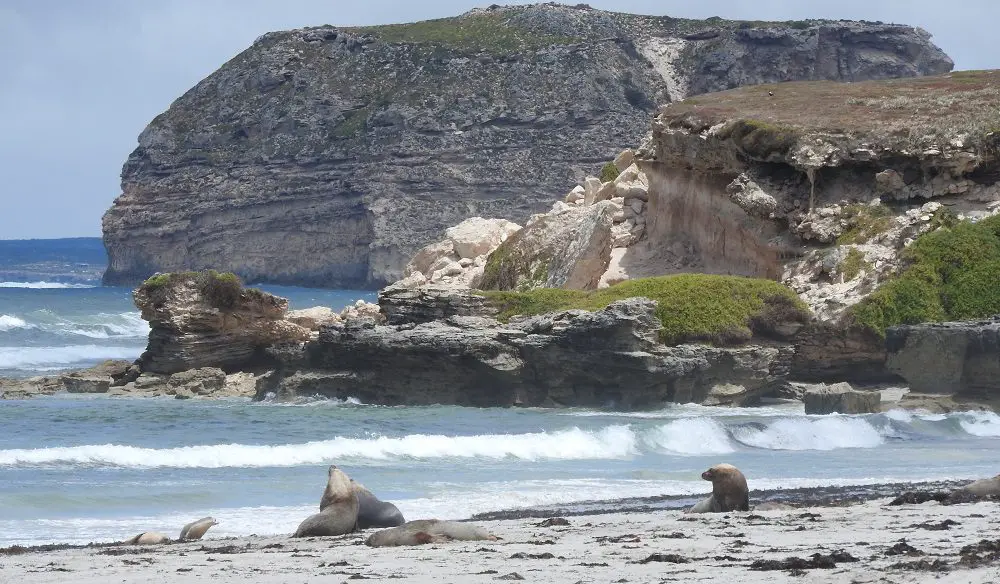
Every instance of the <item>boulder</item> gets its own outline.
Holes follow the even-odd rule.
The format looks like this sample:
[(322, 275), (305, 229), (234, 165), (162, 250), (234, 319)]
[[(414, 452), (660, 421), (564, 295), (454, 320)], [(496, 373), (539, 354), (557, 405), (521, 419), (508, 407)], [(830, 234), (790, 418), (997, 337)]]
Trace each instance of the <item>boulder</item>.
[(635, 159), (634, 151), (631, 149), (626, 149), (619, 153), (614, 160), (614, 164), (620, 173), (621, 172), (628, 168), (634, 163)]
[(639, 199), (643, 201), (649, 201), (649, 184), (648, 179), (645, 174), (641, 171), (637, 165), (633, 164), (626, 169), (613, 181), (615, 185), (617, 196), (622, 197), (626, 200), (626, 204), (631, 199)]
[(584, 189), (584, 205), (592, 205), (597, 200), (596, 197), (603, 185), (600, 179), (592, 176), (589, 176), (585, 178), (583, 185)]
[(834, 413), (849, 414), (857, 414), (876, 413), (880, 411), (881, 399), (881, 393), (877, 391), (859, 391), (854, 389), (847, 383), (842, 382), (827, 386), (822, 384), (818, 387), (811, 388), (805, 392), (802, 399), (805, 407), (805, 413), (821, 415)]
[(413, 257), (404, 269), (404, 275), (408, 276), (419, 273), (428, 278), (432, 272), (431, 267), (442, 259), (445, 258), (455, 261), (461, 258), (455, 253), (454, 244), (450, 239), (429, 244), (420, 249)]
[(448, 228), (445, 232), (446, 237), (452, 244), (455, 254), (460, 258), (473, 258), (490, 253), (512, 234), (521, 229), (520, 225), (504, 219), (485, 219), (481, 217), (475, 217), (465, 220), (453, 227)]
[(578, 289), (595, 289), (607, 268), (610, 257), (613, 219), (618, 206), (608, 201), (601, 201), (591, 206), (568, 209), (562, 212), (540, 215), (498, 247), (488, 258), (480, 286), (484, 289), (510, 290), (540, 287)]
[(172, 374), (167, 382), (169, 387), (173, 389), (175, 394), (187, 394), (205, 396), (214, 396), (224, 388), (226, 383), (226, 375), (223, 370), (213, 367), (202, 367), (204, 368), (193, 369)]

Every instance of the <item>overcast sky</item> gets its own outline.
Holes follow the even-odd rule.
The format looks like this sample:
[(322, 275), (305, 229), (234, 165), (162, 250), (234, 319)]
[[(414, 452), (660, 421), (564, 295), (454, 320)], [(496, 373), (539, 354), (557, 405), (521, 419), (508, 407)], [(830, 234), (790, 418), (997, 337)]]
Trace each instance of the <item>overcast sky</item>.
[[(323, 24), (354, 25), (403, 22), (448, 16), (493, 3), (455, 0), (0, 0), (0, 239), (100, 236), (100, 217), (119, 193), (119, 170), (144, 126), (181, 94), (268, 31)], [(920, 26), (933, 33), (935, 42), (956, 61), (956, 69), (1000, 68), (1000, 44), (994, 31), (1000, 12), (996, 0), (840, 0), (836, 2), (801, 0), (590, 0), (592, 7), (627, 12), (697, 18), (715, 17), (770, 20), (824, 18), (879, 20)]]

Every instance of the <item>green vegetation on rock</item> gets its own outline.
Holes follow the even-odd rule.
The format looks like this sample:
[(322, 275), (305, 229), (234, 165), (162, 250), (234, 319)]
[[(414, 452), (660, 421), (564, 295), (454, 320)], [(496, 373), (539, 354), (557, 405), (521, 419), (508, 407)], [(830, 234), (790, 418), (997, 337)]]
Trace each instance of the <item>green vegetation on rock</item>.
[(498, 319), (506, 320), (516, 315), (533, 315), (553, 311), (574, 309), (599, 310), (618, 300), (633, 297), (646, 297), (659, 302), (655, 313), (664, 327), (660, 334), (662, 342), (669, 344), (688, 342), (708, 342), (718, 345), (740, 344), (749, 340), (754, 332), (766, 335), (774, 331), (781, 322), (805, 322), (810, 315), (804, 304), (788, 287), (770, 280), (701, 274), (679, 274), (625, 281), (605, 289), (588, 291), (539, 288), (523, 292), (493, 291), (480, 291), (499, 311)]
[(893, 325), (983, 318), (1000, 312), (1000, 234), (1000, 216), (994, 216), (974, 224), (964, 220), (950, 228), (944, 227), (922, 235), (901, 254), (906, 266), (899, 273), (850, 310), (854, 322), (884, 336), (886, 328)]
[(842, 216), (849, 226), (837, 239), (837, 243), (841, 245), (866, 243), (876, 236), (886, 232), (892, 227), (893, 213), (886, 205), (851, 204), (845, 207)]
[(790, 126), (749, 119), (739, 119), (729, 123), (721, 130), (719, 136), (723, 139), (729, 138), (739, 145), (745, 152), (757, 158), (765, 159), (772, 154), (784, 155), (796, 145), (800, 133)]
[(609, 162), (601, 168), (599, 177), (602, 182), (609, 182), (615, 180), (619, 176), (620, 172), (614, 162)]
[(865, 254), (856, 248), (850, 248), (845, 256), (837, 266), (838, 271), (843, 277), (845, 282), (855, 279), (861, 272), (870, 269), (872, 266), (865, 260)]
[(244, 288), (241, 280), (236, 274), (229, 272), (220, 273), (214, 270), (163, 273), (152, 276), (142, 283), (137, 290), (149, 295), (155, 306), (162, 306), (168, 298), (170, 286), (184, 280), (193, 281), (204, 298), (212, 306), (221, 310), (227, 310), (233, 308), (244, 293), (257, 297), (264, 295), (262, 291), (252, 288)]
[(476, 14), (411, 23), (349, 28), (358, 33), (369, 33), (386, 42), (435, 45), (476, 52), (482, 51), (499, 54), (539, 49), (554, 44), (569, 44), (582, 41), (581, 37), (543, 34), (510, 23), (509, 15), (501, 12)]

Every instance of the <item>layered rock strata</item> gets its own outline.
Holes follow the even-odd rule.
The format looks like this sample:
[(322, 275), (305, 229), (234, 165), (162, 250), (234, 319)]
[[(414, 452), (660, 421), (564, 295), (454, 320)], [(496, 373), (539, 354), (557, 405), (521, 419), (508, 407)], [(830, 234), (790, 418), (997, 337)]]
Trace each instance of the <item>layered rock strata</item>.
[(787, 373), (790, 349), (758, 347), (723, 349), (697, 345), (665, 347), (656, 340), (661, 325), (654, 314), (655, 302), (638, 297), (613, 303), (603, 310), (592, 312), (574, 310), (513, 319), (504, 324), (486, 316), (456, 315), (429, 321), (379, 325), (370, 319), (323, 327), (317, 340), (301, 345), (283, 345), (270, 350), (281, 367), (258, 382), (258, 399), (319, 395), (336, 399), (356, 398), (366, 403), (415, 405), (440, 403), (473, 406), (580, 406), (638, 408), (656, 407), (671, 401), (722, 404), (751, 403)]
[(337, 287), (374, 287), (397, 280), (415, 249), (441, 238), (446, 228), (472, 216), (505, 218), (519, 223), (548, 207), (566, 186), (597, 170), (615, 151), (640, 142), (656, 104), (742, 85), (798, 79), (862, 80), (944, 73), (953, 65), (923, 30), (907, 26), (849, 22), (747, 23), (720, 20), (700, 21), (605, 12), (584, 6), (540, 5), (479, 9), (455, 18), (405, 25), (359, 28), (316, 27), (267, 34), (175, 101), (144, 130), (122, 170), (122, 192), (102, 220), (109, 259), (105, 284), (133, 284), (157, 271), (211, 268), (235, 271), (249, 281)]

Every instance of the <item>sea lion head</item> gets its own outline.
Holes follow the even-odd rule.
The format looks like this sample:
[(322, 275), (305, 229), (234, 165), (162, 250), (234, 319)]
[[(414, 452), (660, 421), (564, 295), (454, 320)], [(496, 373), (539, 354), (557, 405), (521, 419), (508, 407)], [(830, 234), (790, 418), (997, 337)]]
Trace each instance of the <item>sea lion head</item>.
[(734, 466), (724, 463), (720, 463), (713, 466), (701, 474), (701, 477), (705, 480), (710, 481), (714, 481), (725, 475), (730, 475), (741, 472)]

